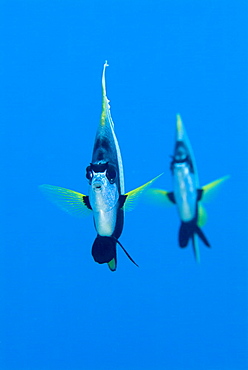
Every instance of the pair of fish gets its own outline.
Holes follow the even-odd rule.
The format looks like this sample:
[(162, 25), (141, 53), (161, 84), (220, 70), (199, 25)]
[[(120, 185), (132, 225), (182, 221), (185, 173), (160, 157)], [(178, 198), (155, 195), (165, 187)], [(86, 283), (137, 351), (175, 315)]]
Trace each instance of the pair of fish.
[(162, 174), (149, 181), (138, 188), (126, 193), (124, 189), (124, 177), (121, 153), (114, 129), (114, 125), (111, 115), (109, 101), (106, 93), (105, 72), (108, 65), (106, 61), (103, 68), (102, 81), (102, 110), (100, 122), (96, 134), (91, 163), (86, 169), (86, 177), (89, 183), (89, 196), (65, 188), (49, 185), (41, 185), (40, 188), (50, 200), (63, 210), (73, 215), (81, 217), (93, 213), (93, 218), (97, 235), (92, 247), (92, 255), (95, 261), (101, 264), (106, 263), (111, 271), (115, 271), (117, 266), (117, 244), (121, 247), (132, 262), (137, 265), (119, 241), (124, 226), (124, 211), (133, 209), (138, 199), (143, 193), (155, 200), (163, 203), (167, 200), (177, 205), (180, 217), (182, 222), (179, 233), (179, 243), (180, 247), (186, 247), (190, 239), (192, 239), (196, 258), (199, 262), (199, 252), (196, 240), (197, 234), (208, 247), (209, 243), (200, 228), (205, 214), (200, 202), (204, 194), (210, 191), (227, 178), (222, 178), (200, 189), (192, 151), (184, 128), (179, 115), (177, 119), (177, 137), (174, 154), (171, 165), (174, 181), (174, 192), (168, 192), (157, 189), (149, 189), (155, 180), (159, 178)]

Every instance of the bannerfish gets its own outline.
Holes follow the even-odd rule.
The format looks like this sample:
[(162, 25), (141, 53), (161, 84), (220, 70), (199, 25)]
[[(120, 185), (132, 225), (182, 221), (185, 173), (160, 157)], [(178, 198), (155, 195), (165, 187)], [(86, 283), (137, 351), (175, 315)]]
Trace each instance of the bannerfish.
[(200, 188), (196, 164), (192, 148), (182, 121), (180, 115), (177, 115), (176, 132), (176, 137), (173, 156), (170, 165), (170, 169), (172, 174), (173, 184), (173, 191), (171, 192), (159, 189), (148, 189), (146, 195), (152, 200), (164, 205), (171, 204), (175, 204), (181, 221), (178, 240), (180, 248), (184, 248), (188, 245), (190, 238), (192, 241), (194, 254), (197, 262), (200, 262), (200, 257), (197, 235), (208, 248), (210, 244), (201, 228), (206, 223), (207, 217), (206, 211), (202, 204), (203, 201), (207, 201), (212, 197), (213, 193), (229, 176), (225, 176)]
[(160, 175), (151, 180), (145, 184), (125, 194), (124, 185), (124, 176), (122, 160), (120, 149), (114, 130), (114, 124), (111, 115), (109, 101), (106, 93), (105, 72), (108, 65), (106, 61), (103, 68), (102, 81), (102, 110), (100, 122), (96, 133), (91, 163), (86, 167), (86, 175), (89, 185), (89, 194), (88, 196), (75, 191), (55, 186), (45, 184), (40, 186), (41, 190), (49, 199), (63, 210), (73, 215), (82, 216), (92, 213), (95, 227), (97, 234), (92, 247), (92, 255), (95, 261), (100, 264), (107, 263), (110, 270), (115, 272), (117, 265), (117, 258), (116, 247), (117, 243), (121, 247), (132, 262), (137, 265), (122, 245), (119, 240), (122, 233), (124, 222), (124, 210), (131, 210), (136, 204), (138, 198)]

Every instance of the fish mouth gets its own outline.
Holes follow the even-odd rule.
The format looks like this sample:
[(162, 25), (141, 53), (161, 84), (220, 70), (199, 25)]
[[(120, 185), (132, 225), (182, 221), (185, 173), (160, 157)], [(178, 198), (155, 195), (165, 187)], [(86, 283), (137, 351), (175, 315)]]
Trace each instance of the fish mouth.
[(97, 181), (98, 182), (95, 182), (92, 186), (94, 191), (96, 192), (100, 192), (102, 187), (102, 184), (101, 183)]

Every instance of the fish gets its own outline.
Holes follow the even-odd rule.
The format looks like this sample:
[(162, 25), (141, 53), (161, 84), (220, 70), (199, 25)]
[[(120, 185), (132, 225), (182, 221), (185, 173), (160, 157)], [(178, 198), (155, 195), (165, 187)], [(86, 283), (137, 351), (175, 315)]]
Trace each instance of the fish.
[(187, 247), (191, 239), (192, 241), (194, 255), (197, 262), (200, 262), (200, 256), (197, 235), (205, 245), (210, 248), (210, 244), (201, 227), (204, 226), (207, 220), (207, 214), (202, 202), (209, 200), (220, 185), (230, 177), (229, 174), (200, 188), (198, 173), (193, 151), (180, 115), (178, 113), (176, 123), (176, 135), (173, 155), (171, 156), (170, 169), (172, 175), (173, 191), (167, 191), (160, 189), (148, 189), (146, 196), (151, 200), (163, 205), (173, 204), (176, 205), (181, 224), (179, 229), (178, 240), (179, 246), (183, 248)]
[(124, 222), (124, 211), (128, 211), (133, 209), (141, 196), (161, 174), (143, 185), (129, 192), (125, 193), (124, 182), (124, 173), (121, 152), (115, 132), (115, 128), (110, 109), (110, 102), (107, 97), (105, 76), (108, 65), (107, 61), (103, 65), (102, 82), (102, 111), (100, 121), (97, 130), (93, 147), (92, 159), (90, 163), (86, 168), (86, 176), (89, 186), (89, 191), (87, 195), (71, 190), (56, 186), (46, 184), (40, 185), (40, 189), (49, 200), (68, 213), (75, 216), (82, 217), (93, 214), (94, 225), (97, 235), (92, 246), (92, 255), (95, 262), (102, 264), (106, 263), (111, 271), (116, 271), (117, 265), (117, 245), (119, 245), (131, 261), (138, 266), (123, 246), (119, 240), (123, 230)]

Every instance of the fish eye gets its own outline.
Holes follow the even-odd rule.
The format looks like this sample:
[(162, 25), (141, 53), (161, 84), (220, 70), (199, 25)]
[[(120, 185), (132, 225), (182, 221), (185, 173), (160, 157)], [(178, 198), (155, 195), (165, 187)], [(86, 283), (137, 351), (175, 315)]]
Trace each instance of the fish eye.
[(91, 183), (91, 181), (93, 177), (93, 173), (91, 167), (92, 166), (88, 166), (86, 169), (86, 177)]
[(106, 174), (108, 179), (111, 184), (113, 184), (115, 182), (117, 174), (115, 169), (114, 166), (110, 165), (109, 164), (107, 171), (107, 173)]

